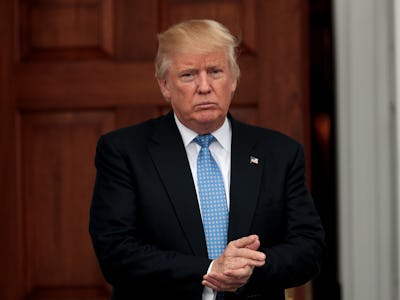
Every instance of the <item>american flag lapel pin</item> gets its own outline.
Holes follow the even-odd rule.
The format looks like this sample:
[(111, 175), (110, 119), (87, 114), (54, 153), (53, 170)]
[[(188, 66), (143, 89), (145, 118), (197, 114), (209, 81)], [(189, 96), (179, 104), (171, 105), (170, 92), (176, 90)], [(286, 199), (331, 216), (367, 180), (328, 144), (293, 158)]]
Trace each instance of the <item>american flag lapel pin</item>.
[(259, 158), (252, 156), (250, 156), (250, 164), (253, 164), (258, 165), (259, 163)]

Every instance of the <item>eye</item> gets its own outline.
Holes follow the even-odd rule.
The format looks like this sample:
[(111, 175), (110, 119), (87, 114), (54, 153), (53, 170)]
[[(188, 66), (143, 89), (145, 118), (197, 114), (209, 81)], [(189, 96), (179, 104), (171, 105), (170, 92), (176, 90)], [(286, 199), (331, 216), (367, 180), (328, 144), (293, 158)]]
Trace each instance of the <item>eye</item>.
[(180, 74), (179, 77), (182, 81), (186, 82), (190, 82), (190, 81), (194, 80), (195, 76), (194, 72), (184, 72)]
[(213, 78), (218, 78), (222, 77), (223, 73), (223, 70), (219, 68), (213, 68), (208, 71), (209, 75)]

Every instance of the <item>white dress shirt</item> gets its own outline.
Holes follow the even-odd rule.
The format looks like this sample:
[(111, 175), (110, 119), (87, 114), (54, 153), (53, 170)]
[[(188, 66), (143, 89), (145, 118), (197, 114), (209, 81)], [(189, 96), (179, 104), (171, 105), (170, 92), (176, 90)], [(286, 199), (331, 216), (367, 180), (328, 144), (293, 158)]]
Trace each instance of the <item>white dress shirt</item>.
[[(223, 178), (228, 210), (229, 210), (230, 197), (229, 193), (230, 189), (231, 156), (231, 146), (232, 132), (229, 120), (226, 118), (222, 126), (211, 134), (215, 137), (216, 141), (209, 146), (209, 149), (221, 172)], [(183, 125), (174, 114), (176, 123), (183, 140), (189, 162), (198, 200), (199, 201), (199, 196), (197, 178), (197, 158), (201, 148), (202, 147), (193, 140), (198, 134), (192, 130)], [(216, 292), (206, 286), (203, 290), (202, 300), (214, 300), (216, 296)], [(201, 211), (201, 206), (199, 202), (200, 213)]]

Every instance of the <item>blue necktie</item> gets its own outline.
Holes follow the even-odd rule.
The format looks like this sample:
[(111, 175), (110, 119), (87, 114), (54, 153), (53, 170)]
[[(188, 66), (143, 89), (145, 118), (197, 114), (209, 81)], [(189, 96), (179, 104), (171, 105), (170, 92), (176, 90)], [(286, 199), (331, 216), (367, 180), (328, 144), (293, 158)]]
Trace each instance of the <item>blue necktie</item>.
[(221, 172), (216, 162), (212, 156), (208, 147), (216, 139), (211, 134), (199, 135), (194, 139), (201, 147), (197, 160), (197, 168), (198, 186), (203, 226), (205, 234), (209, 259), (214, 259), (220, 256), (225, 249), (227, 242), (228, 216), (228, 212), (224, 184)]

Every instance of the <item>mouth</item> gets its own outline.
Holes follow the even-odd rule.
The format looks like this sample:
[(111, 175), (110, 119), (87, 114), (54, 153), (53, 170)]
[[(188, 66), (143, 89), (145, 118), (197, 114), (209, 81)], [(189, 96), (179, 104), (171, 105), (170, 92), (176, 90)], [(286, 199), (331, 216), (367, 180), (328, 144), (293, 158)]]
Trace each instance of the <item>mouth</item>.
[(217, 106), (216, 103), (210, 102), (203, 102), (205, 103), (200, 103), (196, 105), (195, 104), (196, 109), (201, 110), (211, 109), (216, 107)]

